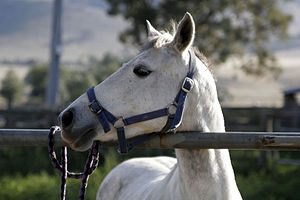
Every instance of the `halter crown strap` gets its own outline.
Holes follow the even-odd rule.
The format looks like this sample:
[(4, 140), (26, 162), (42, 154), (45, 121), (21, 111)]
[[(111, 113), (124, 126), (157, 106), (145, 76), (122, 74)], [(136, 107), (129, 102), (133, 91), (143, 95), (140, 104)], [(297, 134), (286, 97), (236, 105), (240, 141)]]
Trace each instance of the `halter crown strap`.
[[(169, 116), (167, 122), (160, 132), (154, 134), (157, 134), (171, 131), (175, 131), (180, 125), (182, 121), (183, 113), (186, 99), (187, 95), (192, 89), (194, 85), (193, 77), (194, 73), (194, 68), (196, 64), (196, 60), (195, 56), (193, 52), (189, 51), (190, 60), (189, 61), (189, 71), (183, 82), (180, 90), (173, 102), (169, 107), (129, 117), (125, 118), (122, 117), (118, 118), (116, 117), (102, 106), (97, 100), (93, 86), (87, 90), (87, 95), (90, 102), (89, 107), (90, 111), (96, 115), (99, 121), (103, 128), (105, 133), (111, 130), (110, 123), (117, 131), (118, 140), (119, 146), (119, 153), (125, 154), (131, 149), (139, 143), (149, 138), (153, 134), (149, 134), (142, 137), (133, 143), (127, 144), (125, 135), (125, 131), (124, 127), (133, 124), (165, 116)], [(173, 106), (177, 107), (175, 113), (170, 112), (170, 108)]]
[(175, 131), (180, 125), (182, 121), (183, 114), (185, 103), (185, 102), (187, 95), (192, 89), (194, 85), (193, 77), (194, 73), (194, 67), (196, 64), (196, 60), (195, 56), (193, 52), (189, 51), (190, 58), (189, 63), (189, 67), (191, 68), (192, 65), (192, 67), (189, 71), (182, 84), (181, 89), (178, 96), (176, 97), (175, 102), (177, 103), (177, 107), (174, 120), (170, 128), (170, 131)]

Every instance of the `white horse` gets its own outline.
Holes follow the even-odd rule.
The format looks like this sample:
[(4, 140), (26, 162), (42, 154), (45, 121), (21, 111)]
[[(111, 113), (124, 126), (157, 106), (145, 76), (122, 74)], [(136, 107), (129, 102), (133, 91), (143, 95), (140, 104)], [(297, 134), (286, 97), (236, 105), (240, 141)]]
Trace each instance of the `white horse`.
[[(201, 149), (176, 149), (176, 159), (167, 157), (141, 158), (132, 159), (124, 162), (113, 169), (102, 183), (98, 192), (97, 199), (106, 200), (120, 199), (141, 200), (146, 199), (161, 200), (189, 199), (194, 200), (230, 199), (237, 200), (242, 199), (236, 184), (233, 170), (228, 150)], [(195, 25), (191, 15), (187, 12), (173, 34), (157, 31), (147, 20), (148, 36), (149, 42), (141, 52), (103, 82), (95, 87), (96, 98), (104, 107), (116, 116), (132, 116), (166, 107), (172, 102), (180, 88), (183, 80), (189, 70), (189, 51), (194, 51), (193, 44), (195, 33)], [(187, 98), (184, 110), (182, 122), (177, 131), (225, 132), (224, 119), (218, 99), (215, 82), (203, 59), (198, 55), (196, 62), (194, 80), (194, 86)], [(94, 140), (108, 141), (117, 139), (116, 129), (111, 126), (111, 130), (105, 133), (96, 116), (88, 109), (89, 101), (87, 95), (83, 94), (61, 113), (62, 138), (74, 149), (81, 151), (88, 149)], [(167, 117), (158, 118), (126, 126), (126, 139), (139, 135), (160, 131), (167, 121)]]

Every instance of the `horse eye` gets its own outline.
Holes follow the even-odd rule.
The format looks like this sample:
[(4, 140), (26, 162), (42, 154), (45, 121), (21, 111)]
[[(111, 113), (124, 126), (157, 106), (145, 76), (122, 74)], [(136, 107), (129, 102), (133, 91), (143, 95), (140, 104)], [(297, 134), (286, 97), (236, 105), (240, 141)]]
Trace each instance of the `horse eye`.
[(140, 65), (136, 67), (135, 67), (133, 71), (137, 76), (141, 77), (145, 77), (149, 75), (152, 71), (151, 71), (147, 69), (146, 68), (146, 67)]

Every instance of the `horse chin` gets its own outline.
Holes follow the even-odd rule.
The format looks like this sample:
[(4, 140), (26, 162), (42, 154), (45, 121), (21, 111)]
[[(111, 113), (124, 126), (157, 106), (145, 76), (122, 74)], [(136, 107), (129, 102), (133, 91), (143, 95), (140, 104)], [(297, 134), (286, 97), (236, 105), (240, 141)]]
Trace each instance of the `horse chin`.
[(92, 146), (94, 139), (95, 138), (97, 134), (95, 130), (93, 129), (91, 129), (89, 130), (81, 135), (81, 136), (77, 138), (74, 142), (70, 143), (70, 146), (73, 150), (78, 151), (84, 151), (88, 150)]

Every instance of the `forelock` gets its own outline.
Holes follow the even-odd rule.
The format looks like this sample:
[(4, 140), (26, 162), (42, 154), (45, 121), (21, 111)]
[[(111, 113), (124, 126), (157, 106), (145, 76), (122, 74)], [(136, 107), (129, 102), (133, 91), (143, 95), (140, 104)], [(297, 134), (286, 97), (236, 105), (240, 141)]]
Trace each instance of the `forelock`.
[(172, 22), (171, 21), (170, 26), (172, 29), (171, 31), (166, 30), (162, 31), (160, 31), (161, 35), (152, 37), (147, 43), (143, 45), (142, 50), (143, 51), (144, 51), (151, 48), (160, 48), (169, 43), (173, 41), (175, 33), (176, 33), (176, 26), (174, 22)]

